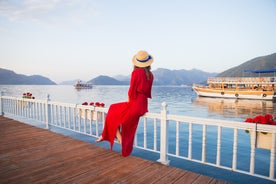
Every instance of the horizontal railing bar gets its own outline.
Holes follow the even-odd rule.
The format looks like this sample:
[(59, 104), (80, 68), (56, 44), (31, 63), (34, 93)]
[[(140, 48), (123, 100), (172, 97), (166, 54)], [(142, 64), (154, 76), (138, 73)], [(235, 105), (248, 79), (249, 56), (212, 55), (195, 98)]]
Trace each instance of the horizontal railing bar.
[[(210, 119), (200, 118), (185, 116), (171, 115), (167, 115), (167, 119), (168, 121), (172, 121), (172, 120), (177, 122), (177, 121), (186, 123), (191, 122), (194, 124), (198, 124), (205, 125), (203, 124), (209, 125), (220, 126), (226, 128), (235, 128), (247, 130), (246, 129), (252, 130), (253, 128), (255, 131), (255, 123), (243, 123), (235, 121), (220, 120), (214, 119)], [(276, 133), (276, 126), (272, 125), (257, 124), (257, 131), (261, 131), (273, 133)], [(145, 115), (147, 116), (145, 117), (151, 117), (149, 116)]]

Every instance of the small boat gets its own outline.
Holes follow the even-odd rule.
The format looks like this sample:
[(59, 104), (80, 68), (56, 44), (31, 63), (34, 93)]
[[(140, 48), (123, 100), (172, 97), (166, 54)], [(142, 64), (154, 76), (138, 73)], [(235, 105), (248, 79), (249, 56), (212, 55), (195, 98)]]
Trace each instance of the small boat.
[[(205, 97), (226, 98), (247, 99), (270, 100), (276, 101), (276, 77), (264, 77), (258, 76), (260, 77), (209, 77), (207, 81), (207, 85), (203, 86), (201, 85), (193, 84), (193, 89), (197, 94), (199, 96)], [(267, 73), (276, 72), (276, 69), (271, 69), (269, 70), (246, 70), (246, 72), (259, 73)]]
[(81, 81), (79, 81), (74, 85), (75, 89), (91, 89), (92, 88), (92, 84), (88, 83), (85, 83)]

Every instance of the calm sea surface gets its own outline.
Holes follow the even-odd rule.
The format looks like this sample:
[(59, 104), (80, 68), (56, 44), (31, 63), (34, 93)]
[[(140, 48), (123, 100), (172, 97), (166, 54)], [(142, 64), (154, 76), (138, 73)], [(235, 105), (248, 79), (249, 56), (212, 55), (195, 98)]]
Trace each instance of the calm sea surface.
[[(222, 99), (214, 98), (202, 98), (198, 97), (191, 87), (175, 87), (153, 86), (152, 93), (152, 99), (149, 100), (149, 111), (159, 113), (161, 109), (161, 103), (165, 101), (168, 106), (167, 108), (170, 114), (208, 118), (239, 121), (243, 121), (248, 117), (252, 117), (256, 115), (269, 113), (275, 115), (276, 115), (276, 103), (272, 103), (271, 101), (249, 100)], [(36, 99), (46, 99), (48, 94), (50, 95), (50, 99), (53, 101), (78, 104), (85, 102), (97, 101), (105, 103), (107, 108), (110, 104), (127, 100), (127, 96), (128, 86), (95, 86), (91, 89), (76, 90), (73, 86), (67, 85), (0, 85), (0, 91), (4, 92), (4, 95), (11, 96), (21, 97), (24, 92), (31, 92)]]
[[(243, 121), (248, 117), (253, 117), (257, 115), (269, 113), (270, 114), (276, 115), (276, 103), (272, 103), (271, 101), (249, 100), (222, 99), (212, 98), (199, 98), (191, 87), (157, 86), (153, 86), (152, 93), (152, 99), (149, 100), (149, 112), (160, 113), (162, 102), (166, 102), (168, 110), (170, 114), (196, 117), (238, 121)], [(65, 85), (0, 85), (0, 90), (6, 96), (22, 97), (22, 93), (31, 92), (36, 99), (46, 99), (49, 93), (51, 101), (67, 103), (80, 104), (84, 102), (104, 102), (108, 108), (110, 104), (128, 100), (127, 99), (128, 86), (95, 86), (91, 89), (76, 90), (73, 86)], [(226, 172), (212, 167), (211, 169), (206, 166), (200, 166), (195, 163), (182, 160), (181, 161), (171, 158), (171, 165), (185, 169), (236, 183), (244, 183), (245, 181), (255, 183), (271, 183), (270, 181), (259, 179), (253, 177), (236, 175), (232, 172)], [(241, 146), (238, 149), (238, 158), (242, 160), (238, 162), (238, 167), (245, 168), (249, 168), (250, 154), (249, 135), (243, 131), (239, 131), (239, 138)], [(261, 166), (255, 172), (269, 174), (269, 165), (270, 151), (257, 148), (255, 164)], [(223, 149), (221, 162), (231, 166), (232, 160), (232, 155), (231, 148), (233, 144), (233, 133), (229, 132), (224, 138), (228, 145)], [(145, 151), (137, 150), (131, 154), (144, 158), (156, 161), (159, 156), (151, 153), (145, 154)], [(211, 142), (209, 146), (208, 155), (214, 155), (210, 159), (215, 159), (216, 148)], [(193, 157), (200, 159), (201, 155), (200, 147), (194, 146), (193, 147)], [(208, 134), (208, 140), (212, 140), (216, 142), (215, 137), (216, 133)], [(202, 138), (198, 134), (194, 134), (193, 141), (200, 141)], [(182, 145), (182, 154), (187, 154), (187, 145)], [(169, 150), (174, 150), (175, 145), (170, 143)], [(120, 151), (120, 146), (114, 145), (114, 149)], [(92, 138), (82, 138), (90, 143)], [(139, 131), (140, 124), (136, 134), (144, 134)], [(185, 131), (189, 128), (182, 127), (185, 135)], [(69, 133), (64, 133), (70, 136), (75, 136)], [(108, 147), (108, 143), (104, 143), (106, 147)]]

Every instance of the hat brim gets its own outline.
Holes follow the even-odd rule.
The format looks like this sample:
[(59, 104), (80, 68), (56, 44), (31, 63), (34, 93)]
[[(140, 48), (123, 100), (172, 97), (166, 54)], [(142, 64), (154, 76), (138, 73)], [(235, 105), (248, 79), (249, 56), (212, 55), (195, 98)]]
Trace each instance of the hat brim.
[(149, 60), (145, 62), (141, 62), (137, 61), (136, 56), (137, 55), (135, 55), (132, 60), (133, 64), (138, 67), (145, 67), (149, 66), (153, 63), (154, 59), (150, 54), (151, 59), (149, 59)]

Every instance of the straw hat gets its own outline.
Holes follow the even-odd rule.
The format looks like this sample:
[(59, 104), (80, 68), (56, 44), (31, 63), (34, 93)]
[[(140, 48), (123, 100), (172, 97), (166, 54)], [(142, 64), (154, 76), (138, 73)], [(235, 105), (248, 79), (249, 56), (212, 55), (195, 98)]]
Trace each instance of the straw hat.
[(140, 51), (135, 55), (134, 56), (132, 60), (133, 64), (138, 67), (145, 67), (150, 66), (153, 62), (154, 60), (152, 56), (147, 53), (149, 52), (142, 50)]

